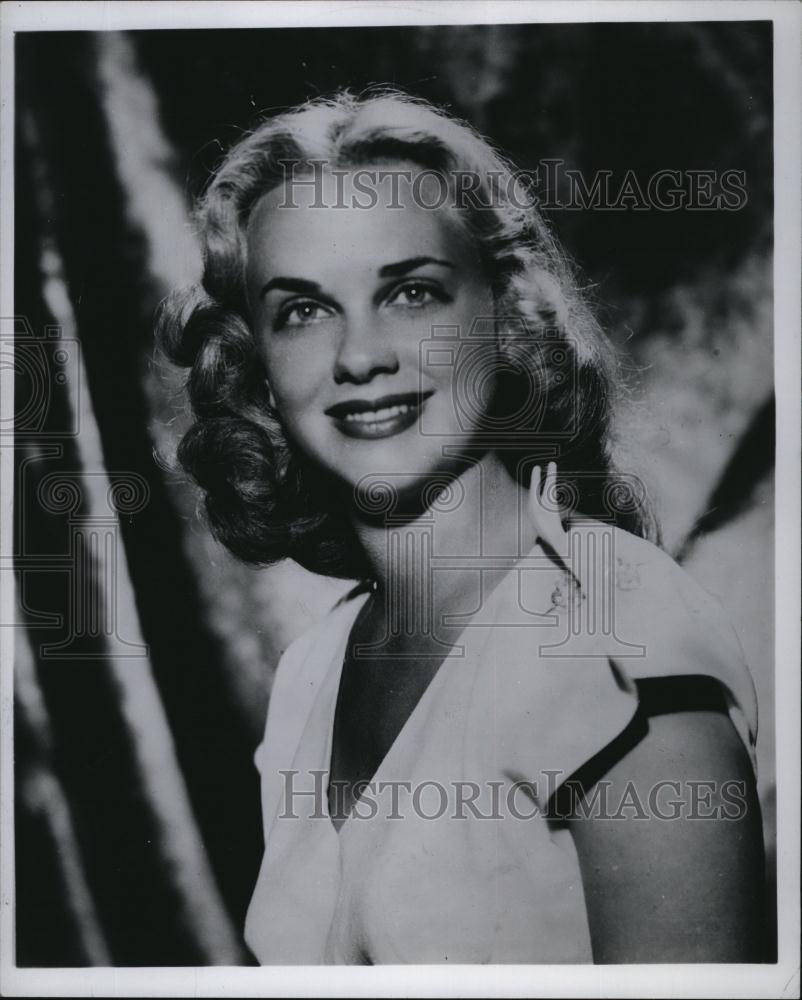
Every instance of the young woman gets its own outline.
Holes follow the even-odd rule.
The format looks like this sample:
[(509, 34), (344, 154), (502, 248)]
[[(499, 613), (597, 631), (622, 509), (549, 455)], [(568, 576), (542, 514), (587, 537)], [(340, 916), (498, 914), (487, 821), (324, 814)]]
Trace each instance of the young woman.
[(320, 623), (286, 650), (273, 683), (264, 742), (259, 749), (266, 851), (246, 925), (246, 940), (262, 963), (686, 962), (759, 961), (762, 878), (761, 824), (754, 783), (754, 692), (735, 634), (712, 599), (657, 547), (640, 483), (613, 470), (608, 441), (616, 378), (614, 356), (578, 291), (571, 269), (512, 167), (467, 125), (419, 100), (384, 91), (311, 102), (262, 123), (229, 152), (208, 187), (198, 215), (206, 252), (202, 287), (168, 301), (159, 323), (173, 360), (189, 368), (188, 389), (197, 420), (180, 445), (179, 459), (201, 486), (213, 532), (237, 556), (260, 565), (291, 557), (312, 571), (354, 580), (357, 584)]

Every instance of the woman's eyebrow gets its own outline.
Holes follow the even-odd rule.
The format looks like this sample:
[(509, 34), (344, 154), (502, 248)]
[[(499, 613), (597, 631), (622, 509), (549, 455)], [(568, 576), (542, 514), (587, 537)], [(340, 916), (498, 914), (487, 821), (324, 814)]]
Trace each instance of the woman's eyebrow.
[[(278, 276), (269, 280), (262, 288), (260, 292), (260, 299), (272, 290), (282, 290), (301, 294), (318, 295), (322, 292), (320, 285), (316, 282), (307, 279)], [(402, 276), (425, 264), (434, 264), (453, 269), (453, 264), (449, 261), (428, 256), (417, 256), (383, 266), (378, 273), (381, 278)]]
[(268, 292), (275, 289), (279, 289), (296, 293), (313, 295), (320, 293), (321, 289), (318, 283), (306, 279), (287, 277), (275, 277), (268, 281), (262, 288), (260, 292), (260, 298), (265, 296)]
[(379, 277), (383, 278), (401, 276), (425, 264), (435, 264), (450, 268), (455, 267), (452, 263), (448, 261), (427, 256), (418, 256), (398, 262), (386, 265), (379, 270)]

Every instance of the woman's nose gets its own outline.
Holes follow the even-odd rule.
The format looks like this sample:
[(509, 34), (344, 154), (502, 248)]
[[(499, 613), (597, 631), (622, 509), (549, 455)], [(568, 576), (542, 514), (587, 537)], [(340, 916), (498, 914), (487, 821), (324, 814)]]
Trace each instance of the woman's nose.
[(358, 384), (369, 382), (376, 374), (395, 374), (399, 367), (398, 358), (394, 349), (378, 328), (379, 324), (361, 321), (347, 323), (335, 360), (334, 371), (334, 379), (337, 384), (351, 383)]

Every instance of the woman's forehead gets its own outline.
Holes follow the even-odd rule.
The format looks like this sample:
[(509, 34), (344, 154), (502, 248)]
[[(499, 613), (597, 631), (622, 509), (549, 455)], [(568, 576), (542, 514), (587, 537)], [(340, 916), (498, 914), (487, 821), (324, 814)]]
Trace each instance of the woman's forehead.
[(455, 266), (472, 266), (478, 262), (478, 254), (458, 220), (457, 211), (438, 197), (435, 176), (405, 164), (338, 171), (322, 170), (288, 180), (259, 199), (250, 216), (247, 234), (249, 261), (269, 267), (309, 266), (313, 262), (332, 257), (348, 261), (381, 264), (421, 254), (450, 258)]
[(342, 168), (332, 161), (321, 159), (286, 167), (284, 180), (264, 196), (269, 205), (284, 208), (314, 208), (318, 210), (328, 207), (340, 209), (353, 206), (363, 209), (383, 205), (397, 210), (414, 205), (430, 210), (453, 204), (452, 180), (445, 174), (409, 161), (384, 160)]

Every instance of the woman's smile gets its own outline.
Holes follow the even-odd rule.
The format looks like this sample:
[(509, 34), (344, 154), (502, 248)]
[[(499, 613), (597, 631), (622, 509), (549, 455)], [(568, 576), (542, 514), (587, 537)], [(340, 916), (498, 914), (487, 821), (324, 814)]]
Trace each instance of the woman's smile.
[(326, 412), (332, 419), (340, 432), (350, 438), (371, 439), (389, 437), (402, 433), (414, 425), (418, 420), (422, 409), (434, 390), (422, 393), (416, 391), (385, 396), (374, 400), (352, 399), (330, 406)]

